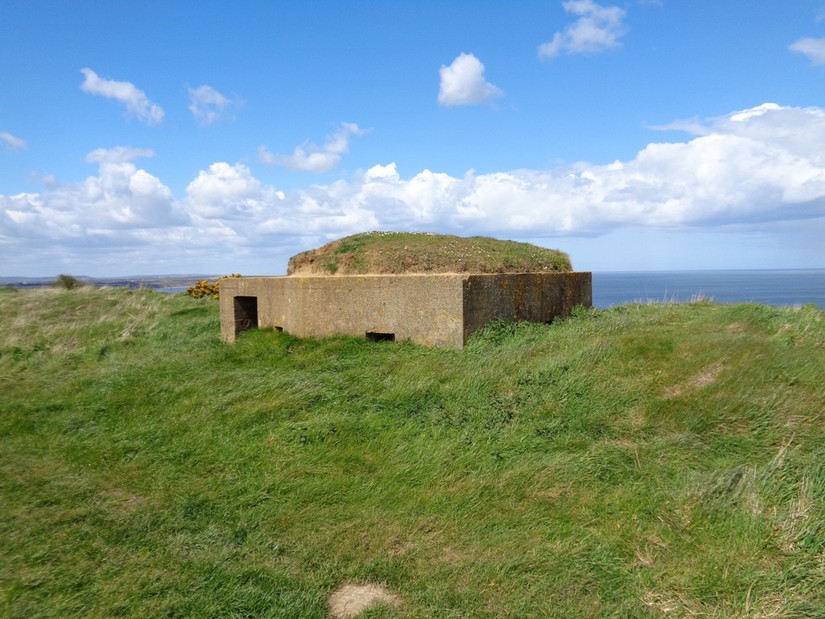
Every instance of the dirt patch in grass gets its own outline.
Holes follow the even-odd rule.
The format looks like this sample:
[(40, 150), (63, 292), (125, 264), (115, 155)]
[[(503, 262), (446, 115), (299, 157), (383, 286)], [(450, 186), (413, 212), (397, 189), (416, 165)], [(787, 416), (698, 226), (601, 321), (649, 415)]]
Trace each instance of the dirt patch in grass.
[(670, 387), (665, 390), (665, 396), (671, 398), (681, 396), (685, 391), (699, 390), (706, 387), (714, 383), (723, 369), (722, 365), (718, 363), (714, 363), (706, 368), (701, 372), (693, 377), (683, 385), (675, 385)]
[(339, 239), (321, 247), (294, 255), (289, 262), (287, 275), (327, 275), (433, 273), (496, 273), (563, 272), (572, 270), (569, 256), (561, 251), (513, 241), (504, 241), (486, 237), (467, 237), (422, 233), (369, 232)]
[(328, 601), (330, 616), (334, 619), (346, 619), (356, 617), (361, 613), (374, 606), (382, 604), (392, 606), (397, 606), (401, 605), (401, 599), (383, 586), (378, 584), (365, 584), (361, 585), (351, 584), (345, 584), (331, 594)]

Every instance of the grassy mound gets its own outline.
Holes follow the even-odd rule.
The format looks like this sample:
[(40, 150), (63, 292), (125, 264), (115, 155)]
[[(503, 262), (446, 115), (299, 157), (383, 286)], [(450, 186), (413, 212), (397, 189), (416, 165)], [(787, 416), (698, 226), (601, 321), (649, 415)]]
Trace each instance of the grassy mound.
[(463, 351), (422, 348), (408, 343), (372, 343), (360, 338), (299, 339), (268, 330), (248, 330), (232, 346), (220, 342), (217, 304), (178, 295), (87, 287), (76, 290), (47, 289), (0, 294), (0, 615), (6, 617), (325, 617), (330, 595), (348, 583), (381, 585), (403, 602), (367, 610), (368, 617), (716, 617), (824, 617), (825, 602), (825, 313), (812, 306), (781, 309), (752, 304), (629, 305), (608, 310), (584, 310), (551, 325), (498, 323), (476, 334)]
[(542, 248), (531, 244), (483, 237), (462, 237), (425, 233), (368, 232), (339, 239), (316, 249), (300, 253), (289, 260), (288, 275), (331, 275), (425, 273), (505, 273), (571, 271), (572, 267), (568, 256), (561, 251)]

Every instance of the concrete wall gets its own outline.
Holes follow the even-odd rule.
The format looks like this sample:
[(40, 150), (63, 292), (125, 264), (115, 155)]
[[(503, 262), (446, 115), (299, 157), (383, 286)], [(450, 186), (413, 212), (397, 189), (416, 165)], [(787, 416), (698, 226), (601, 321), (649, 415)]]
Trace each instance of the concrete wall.
[(567, 317), (575, 306), (592, 307), (592, 274), (588, 272), (573, 272), (569, 273), (538, 273), (479, 275), (468, 275), (464, 282), (464, 342), (473, 333), (494, 320), (523, 321), (548, 323), (557, 317)]
[(461, 348), (472, 333), (494, 319), (548, 322), (557, 316), (566, 316), (575, 305), (591, 305), (591, 273), (530, 273), (510, 275), (437, 274), (427, 275), (388, 275), (244, 278), (223, 279), (221, 283), (221, 331), (224, 341), (233, 342), (240, 331), (251, 326), (277, 328), (301, 337), (324, 337), (338, 334), (380, 337), (391, 334), (397, 340), (409, 339), (424, 345)]

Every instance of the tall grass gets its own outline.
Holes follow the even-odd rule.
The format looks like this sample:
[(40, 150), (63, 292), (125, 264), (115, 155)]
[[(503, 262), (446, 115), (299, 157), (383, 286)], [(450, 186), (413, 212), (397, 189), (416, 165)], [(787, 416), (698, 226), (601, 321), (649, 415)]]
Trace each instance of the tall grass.
[(343, 582), (379, 582), (401, 596), (403, 605), (369, 610), (364, 617), (825, 617), (825, 323), (819, 309), (701, 303), (624, 306), (605, 311), (583, 310), (555, 325), (495, 324), (480, 332), (462, 352), (340, 338), (315, 341), (269, 331), (247, 331), (234, 346), (220, 343), (216, 303), (156, 293), (86, 288), (0, 293), (0, 615), (11, 617), (213, 616), (324, 617), (328, 595)]

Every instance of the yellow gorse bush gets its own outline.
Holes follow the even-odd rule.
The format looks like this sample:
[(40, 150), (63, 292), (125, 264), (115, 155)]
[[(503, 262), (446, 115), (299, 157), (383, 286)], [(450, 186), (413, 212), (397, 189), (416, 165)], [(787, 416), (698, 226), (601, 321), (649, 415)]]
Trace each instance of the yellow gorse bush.
[(186, 291), (181, 294), (195, 298), (206, 298), (210, 297), (217, 300), (220, 295), (220, 281), (226, 277), (239, 278), (242, 276), (236, 273), (220, 278), (216, 282), (212, 283), (206, 280), (197, 281), (194, 286), (189, 287)]

